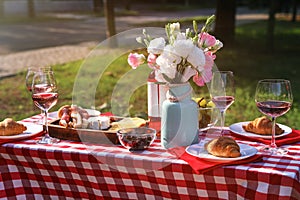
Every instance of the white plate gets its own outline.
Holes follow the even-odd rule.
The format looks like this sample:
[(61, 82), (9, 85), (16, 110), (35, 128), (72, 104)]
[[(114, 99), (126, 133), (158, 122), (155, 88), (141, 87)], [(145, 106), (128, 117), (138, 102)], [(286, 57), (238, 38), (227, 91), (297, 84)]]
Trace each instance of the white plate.
[(244, 144), (238, 144), (240, 148), (241, 155), (240, 157), (232, 158), (217, 157), (210, 154), (205, 150), (204, 145), (205, 142), (200, 142), (200, 143), (189, 146), (186, 148), (186, 152), (191, 155), (194, 156), (210, 161), (217, 162), (227, 162), (232, 161), (245, 159), (254, 155), (257, 153), (257, 149), (251, 146)]
[[(251, 122), (249, 121), (245, 122), (241, 122), (230, 125), (229, 128), (231, 131), (239, 135), (249, 137), (262, 138), (267, 139), (271, 139), (271, 135), (261, 135), (245, 131), (242, 126), (247, 124)], [(289, 127), (278, 123), (277, 124), (280, 128), (284, 130), (284, 132), (282, 134), (274, 136), (276, 137), (274, 138), (282, 137), (287, 135), (291, 133), (292, 131), (293, 130)]]
[(85, 109), (88, 113), (90, 116), (100, 116), (101, 112), (93, 109)]
[(27, 127), (27, 130), (22, 133), (17, 135), (7, 136), (0, 136), (0, 141), (3, 140), (8, 140), (6, 139), (12, 140), (16, 139), (14, 140), (25, 139), (34, 136), (38, 134), (42, 131), (43, 131), (43, 126), (41, 125), (36, 124), (32, 123), (24, 122), (18, 122), (21, 123)]

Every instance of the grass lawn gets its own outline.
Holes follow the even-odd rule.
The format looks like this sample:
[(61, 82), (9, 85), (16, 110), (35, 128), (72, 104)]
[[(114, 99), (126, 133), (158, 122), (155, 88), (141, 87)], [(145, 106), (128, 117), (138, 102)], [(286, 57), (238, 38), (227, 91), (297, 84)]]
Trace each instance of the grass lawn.
[[(289, 79), (292, 84), (294, 98), (294, 102), (291, 110), (284, 116), (278, 118), (278, 122), (284, 123), (292, 127), (299, 128), (300, 114), (299, 108), (300, 92), (300, 81), (297, 76), (300, 72), (300, 61), (299, 57), (300, 49), (300, 22), (293, 23), (285, 21), (278, 21), (276, 22), (274, 50), (271, 54), (265, 46), (266, 30), (267, 25), (266, 21), (262, 21), (237, 27), (236, 32), (236, 42), (233, 46), (229, 47), (224, 44), (224, 48), (217, 53), (216, 64), (220, 70), (233, 70), (236, 80), (236, 101), (227, 112), (226, 125), (236, 122), (241, 121), (251, 120), (261, 115), (257, 109), (254, 102), (254, 95), (256, 84), (259, 79), (270, 78), (280, 78)], [(19, 120), (40, 112), (37, 108), (34, 107), (29, 93), (25, 90), (25, 71), (12, 77), (0, 79), (0, 120), (9, 117)], [(103, 104), (107, 104), (105, 110), (110, 110), (110, 100), (113, 95), (116, 101), (118, 96), (114, 90), (120, 79), (131, 69), (127, 63), (127, 54), (124, 54), (109, 65), (105, 70), (100, 80), (96, 79), (97, 83), (101, 83), (95, 89), (95, 99), (89, 99), (89, 95), (84, 93), (80, 95), (88, 100), (95, 101), (94, 104), (99, 110)], [(62, 105), (72, 103), (74, 81), (78, 80), (77, 75), (84, 61), (78, 61), (62, 65), (53, 66), (59, 87), (59, 99), (58, 103), (51, 111), (57, 110)], [(128, 108), (131, 115), (137, 115), (146, 117), (147, 105), (147, 95), (146, 84), (136, 89), (130, 99)], [(195, 88), (196, 95), (201, 96), (207, 96), (207, 88)], [(90, 80), (94, 77), (87, 77), (86, 81)], [(120, 109), (124, 109), (120, 102)]]

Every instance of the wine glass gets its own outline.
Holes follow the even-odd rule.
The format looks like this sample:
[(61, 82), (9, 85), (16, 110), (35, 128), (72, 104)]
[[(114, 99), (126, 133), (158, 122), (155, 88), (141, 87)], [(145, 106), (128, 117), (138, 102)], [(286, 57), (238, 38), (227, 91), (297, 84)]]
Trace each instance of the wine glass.
[[(28, 67), (25, 80), (26, 88), (30, 93), (31, 95), (32, 91), (32, 84), (33, 78), (36, 72), (37, 73), (39, 71), (52, 71), (52, 68), (50, 67), (39, 67), (41, 68), (35, 67)], [(43, 111), (41, 111), (41, 119), (38, 119), (36, 122), (40, 124), (44, 123), (43, 122)]]
[(26, 85), (26, 89), (31, 93), (32, 91), (32, 87), (31, 89), (32, 85), (32, 81), (34, 76), (38, 69), (39, 68), (29, 67), (27, 70), (25, 83)]
[(41, 70), (37, 72), (36, 72), (33, 78), (32, 85), (32, 99), (35, 105), (43, 111), (44, 111), (45, 134), (38, 142), (38, 143), (43, 144), (50, 144), (59, 142), (59, 139), (53, 138), (49, 136), (48, 129), (47, 116), (48, 118), (48, 110), (54, 106), (57, 103), (58, 97), (57, 87), (56, 82), (53, 71), (45, 70), (46, 71)]
[(234, 77), (234, 76), (232, 71), (215, 71), (214, 73), (213, 71), (212, 79), (210, 85), (210, 92), (211, 98), (216, 107), (219, 109), (220, 113), (221, 130), (220, 131), (222, 136), (224, 135), (225, 115), (226, 110), (232, 105), (235, 99)]
[(282, 148), (278, 148), (275, 142), (275, 134), (276, 118), (283, 115), (289, 111), (293, 101), (293, 99), (290, 82), (288, 80), (278, 79), (265, 79), (259, 81), (256, 88), (255, 99), (256, 105), (259, 111), (265, 115), (271, 117), (272, 121), (272, 130), (271, 145), (265, 146), (262, 150), (269, 153), (274, 154), (286, 154), (288, 151)]
[(32, 84), (33, 78), (36, 72), (41, 71), (52, 71), (52, 68), (50, 67), (28, 67), (26, 75), (26, 89), (30, 92), (32, 92)]

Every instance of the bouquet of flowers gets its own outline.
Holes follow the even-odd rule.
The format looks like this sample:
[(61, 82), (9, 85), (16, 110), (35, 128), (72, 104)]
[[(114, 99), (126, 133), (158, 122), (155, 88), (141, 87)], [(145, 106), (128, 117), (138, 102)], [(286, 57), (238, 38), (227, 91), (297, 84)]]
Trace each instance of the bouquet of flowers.
[(144, 38), (140, 37), (136, 38), (137, 42), (144, 44), (147, 49), (147, 55), (136, 53), (130, 53), (128, 57), (128, 64), (134, 69), (147, 61), (149, 67), (155, 70), (155, 79), (159, 82), (163, 82), (172, 84), (183, 83), (188, 81), (192, 76), (194, 81), (198, 86), (202, 86), (211, 80), (212, 74), (212, 68), (216, 57), (215, 53), (223, 46), (222, 42), (218, 40), (213, 36), (208, 33), (215, 18), (214, 15), (207, 19), (205, 24), (199, 33), (197, 23), (193, 20), (193, 31), (189, 28), (184, 31), (186, 32), (181, 32), (180, 27), (180, 23), (170, 23), (165, 26), (166, 35), (166, 39), (162, 37), (152, 39), (150, 35), (147, 34), (145, 30), (143, 30)]

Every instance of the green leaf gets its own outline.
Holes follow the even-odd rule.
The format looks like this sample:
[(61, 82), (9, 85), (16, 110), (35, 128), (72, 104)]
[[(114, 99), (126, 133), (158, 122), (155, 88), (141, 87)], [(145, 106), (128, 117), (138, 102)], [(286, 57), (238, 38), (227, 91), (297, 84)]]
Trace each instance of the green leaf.
[(211, 29), (211, 27), (215, 20), (215, 15), (213, 15), (208, 18), (207, 19), (205, 24), (202, 28), (201, 32), (209, 32)]
[(194, 19), (193, 22), (193, 27), (195, 34), (196, 36), (198, 32), (198, 26), (196, 21)]
[(141, 37), (137, 37), (136, 40), (137, 42), (143, 44), (143, 41)]

